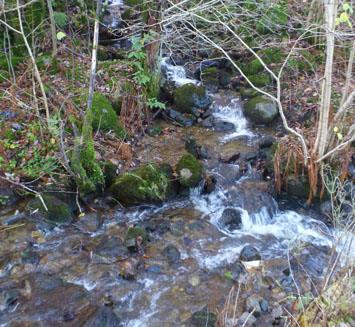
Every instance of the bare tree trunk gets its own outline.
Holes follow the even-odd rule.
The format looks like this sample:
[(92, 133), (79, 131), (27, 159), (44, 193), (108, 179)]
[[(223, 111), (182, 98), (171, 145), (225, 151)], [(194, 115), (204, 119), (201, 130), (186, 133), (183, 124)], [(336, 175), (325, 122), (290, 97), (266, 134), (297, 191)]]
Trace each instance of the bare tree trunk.
[(332, 78), (334, 50), (335, 36), (334, 38), (335, 25), (335, 21), (337, 13), (337, 0), (325, 0), (324, 6), (325, 8), (325, 17), (326, 39), (326, 63), (322, 86), (321, 101), (319, 111), (319, 115), (317, 135), (314, 147), (314, 151), (317, 155), (318, 158), (322, 157), (326, 151), (328, 136), (329, 117), (332, 91)]
[(56, 29), (56, 25), (54, 17), (53, 7), (52, 4), (52, 0), (47, 0), (47, 4), (49, 12), (50, 22), (51, 33), (52, 41), (52, 57), (55, 57), (57, 53), (57, 44)]

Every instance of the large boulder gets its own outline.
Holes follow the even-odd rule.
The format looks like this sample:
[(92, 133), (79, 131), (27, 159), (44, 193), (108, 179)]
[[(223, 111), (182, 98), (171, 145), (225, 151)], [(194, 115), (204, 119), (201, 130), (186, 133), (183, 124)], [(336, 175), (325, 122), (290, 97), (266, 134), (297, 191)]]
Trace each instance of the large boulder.
[(202, 179), (203, 168), (201, 164), (192, 154), (188, 153), (183, 155), (177, 164), (176, 169), (179, 178), (179, 182), (181, 186), (188, 188), (192, 187), (197, 186)]
[(116, 200), (125, 205), (132, 205), (144, 203), (155, 203), (164, 201), (171, 195), (172, 189), (172, 170), (170, 166), (166, 165), (160, 165), (152, 164), (147, 164), (135, 170), (126, 173), (116, 178), (109, 189)]
[(190, 83), (181, 86), (174, 91), (174, 103), (178, 111), (184, 113), (190, 113), (198, 117), (198, 113), (205, 110), (211, 105), (212, 101), (208, 95), (204, 87), (196, 85), (192, 83)]
[(246, 117), (250, 119), (253, 123), (258, 124), (268, 124), (272, 122), (276, 118), (278, 114), (278, 109), (277, 104), (273, 101), (264, 96), (258, 96), (249, 100), (245, 103), (244, 110)]
[(219, 220), (220, 225), (225, 228), (231, 232), (235, 230), (240, 229), (242, 226), (242, 216), (241, 211), (233, 208), (226, 208), (223, 212), (221, 217)]
[(259, 252), (255, 247), (248, 245), (246, 245), (242, 250), (240, 256), (240, 260), (243, 261), (252, 261), (261, 260), (261, 256)]

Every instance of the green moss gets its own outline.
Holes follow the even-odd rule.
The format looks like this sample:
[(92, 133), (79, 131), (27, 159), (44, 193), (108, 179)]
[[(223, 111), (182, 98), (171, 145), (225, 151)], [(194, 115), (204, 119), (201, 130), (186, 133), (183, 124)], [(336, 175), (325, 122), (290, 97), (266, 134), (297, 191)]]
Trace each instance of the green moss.
[(180, 112), (187, 113), (192, 113), (192, 110), (194, 107), (201, 108), (205, 105), (206, 92), (204, 88), (191, 83), (182, 86), (176, 89), (174, 93), (174, 102), (177, 108)]
[(7, 81), (11, 79), (11, 76), (9, 72), (8, 71), (0, 70), (0, 83)]
[(247, 64), (243, 65), (242, 66), (242, 71), (247, 75), (253, 75), (257, 73), (262, 71), (263, 69), (263, 67), (259, 59), (255, 58)]
[(59, 69), (57, 60), (50, 55), (49, 54), (45, 54), (40, 56), (36, 59), (36, 63), (39, 70), (45, 70), (49, 72), (50, 74), (54, 74), (58, 73)]
[(259, 74), (248, 76), (247, 76), (248, 78), (255, 86), (260, 87), (266, 86), (270, 84), (271, 83), (271, 79), (269, 74), (265, 73), (259, 73)]
[(260, 51), (258, 53), (266, 64), (279, 63), (282, 61), (283, 57), (283, 55), (281, 49), (277, 48), (268, 48)]
[(53, 196), (49, 195), (44, 195), (42, 197), (45, 204), (48, 210), (46, 210), (42, 202), (38, 197), (32, 200), (28, 203), (27, 208), (32, 212), (36, 210), (50, 223), (59, 225), (66, 224), (70, 224), (73, 219), (72, 213), (68, 205), (59, 199)]
[[(7, 58), (4, 54), (0, 54), (0, 70), (8, 71), (9, 69), (9, 64), (10, 56), (7, 56)], [(10, 63), (13, 68), (16, 69), (18, 65), (24, 62), (26, 60), (22, 57), (18, 56), (11, 56), (11, 60)]]
[(117, 178), (110, 188), (110, 190), (116, 199), (120, 202), (127, 205), (146, 203), (152, 203), (164, 201), (168, 195), (170, 181), (165, 170), (155, 164), (148, 164), (132, 171), (125, 173)]
[(130, 227), (127, 232), (125, 238), (126, 241), (131, 239), (135, 239), (139, 236), (142, 237), (143, 241), (143, 243), (146, 243), (148, 240), (148, 235), (144, 228), (138, 227)]
[(254, 97), (258, 95), (259, 94), (258, 91), (257, 91), (252, 88), (241, 88), (240, 90), (240, 94), (242, 98), (242, 99), (246, 99)]
[(176, 170), (179, 176), (179, 183), (183, 186), (188, 188), (191, 187), (197, 186), (197, 184), (201, 181), (203, 169), (201, 163), (191, 154), (184, 154), (180, 160), (179, 161), (176, 167)]
[(277, 105), (271, 100), (264, 96), (259, 96), (252, 98), (245, 103), (244, 108), (244, 112), (247, 117), (252, 121), (257, 124), (269, 124), (277, 117), (278, 113)]
[[(98, 92), (94, 92), (93, 96), (92, 109), (92, 127), (96, 130), (101, 130), (105, 132), (114, 131), (116, 135), (120, 138), (126, 138), (127, 134), (115, 111), (112, 106), (111, 102), (104, 96)], [(82, 102), (82, 103), (86, 103), (87, 96), (85, 96)]]

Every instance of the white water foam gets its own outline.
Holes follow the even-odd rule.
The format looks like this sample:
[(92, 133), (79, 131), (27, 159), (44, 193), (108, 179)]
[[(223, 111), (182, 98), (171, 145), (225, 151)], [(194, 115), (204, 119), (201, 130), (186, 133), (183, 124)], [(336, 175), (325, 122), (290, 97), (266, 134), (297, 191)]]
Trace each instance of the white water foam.
[(214, 104), (214, 109), (213, 116), (219, 120), (226, 122), (232, 123), (235, 127), (235, 131), (222, 137), (222, 141), (228, 141), (237, 137), (242, 136), (246, 136), (251, 137), (255, 136), (248, 128), (248, 123), (243, 113), (241, 105), (239, 99), (231, 99), (230, 103), (226, 105), (220, 105)]
[(196, 85), (199, 84), (199, 81), (187, 77), (185, 68), (182, 66), (180, 66), (169, 64), (169, 59), (168, 57), (164, 57), (161, 61), (161, 67), (164, 67), (166, 74), (167, 79), (174, 82), (176, 86), (180, 86), (191, 83)]

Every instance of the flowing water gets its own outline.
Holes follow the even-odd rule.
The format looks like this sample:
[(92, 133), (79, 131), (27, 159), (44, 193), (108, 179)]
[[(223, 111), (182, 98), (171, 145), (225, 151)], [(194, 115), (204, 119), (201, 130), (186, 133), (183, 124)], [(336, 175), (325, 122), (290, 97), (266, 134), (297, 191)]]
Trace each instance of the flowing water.
[[(239, 165), (221, 163), (218, 159), (218, 153), (226, 149), (233, 149), (238, 145), (247, 152), (256, 147), (261, 132), (252, 131), (243, 115), (241, 101), (228, 93), (214, 94), (213, 114), (216, 118), (235, 124), (235, 132), (224, 134), (197, 128), (200, 143), (210, 145), (211, 157), (204, 161), (205, 168), (217, 178), (216, 190), (209, 194), (202, 194), (201, 187), (192, 189), (188, 197), (177, 199), (160, 206), (142, 206), (128, 209), (102, 210), (104, 224), (93, 230), (79, 224), (64, 228), (49, 230), (34, 221), (26, 220), (24, 226), (10, 233), (2, 241), (0, 268), (0, 326), (83, 326), (93, 317), (111, 322), (104, 326), (187, 326), (192, 313), (208, 305), (212, 308), (221, 308), (233, 283), (224, 275), (232, 271), (243, 247), (248, 244), (256, 247), (261, 255), (265, 274), (282, 284), (290, 253), (297, 249), (302, 264), (314, 279), (323, 275), (331, 248), (335, 242), (337, 233), (320, 221), (300, 212), (280, 209), (278, 204), (265, 188), (265, 183), (259, 174), (249, 166), (247, 171), (242, 174)], [(122, 243), (127, 227), (133, 225), (144, 226), (150, 233), (150, 240), (145, 251), (145, 257), (133, 257), (127, 253)], [(180, 85), (192, 82), (199, 83), (187, 77), (184, 68), (165, 64), (168, 78)], [(242, 224), (234, 229), (224, 223), (221, 218), (225, 208), (232, 208), (239, 212)], [(135, 260), (139, 262), (138, 271), (133, 281), (121, 277), (122, 269)], [(169, 245), (173, 246), (180, 253), (170, 262), (162, 250)], [(120, 320), (120, 324), (105, 311), (99, 308), (110, 308)], [(165, 148), (161, 145), (157, 147), (163, 152)], [(255, 290), (263, 286), (255, 286)]]

